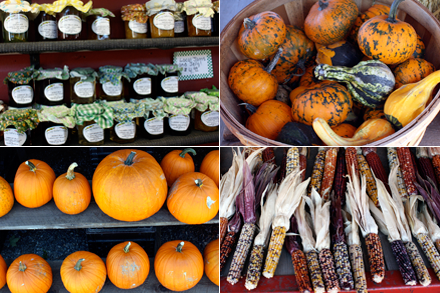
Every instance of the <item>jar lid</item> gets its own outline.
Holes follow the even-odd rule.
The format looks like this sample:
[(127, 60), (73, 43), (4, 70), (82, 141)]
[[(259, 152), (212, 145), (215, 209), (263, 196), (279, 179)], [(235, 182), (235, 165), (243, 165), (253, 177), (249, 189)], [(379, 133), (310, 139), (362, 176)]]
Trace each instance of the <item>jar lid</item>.
[(26, 1), (16, 0), (7, 0), (0, 3), (0, 10), (1, 10), (7, 13), (12, 13), (29, 12), (38, 14), (39, 10), (37, 6), (38, 5), (30, 5), (30, 3)]
[(127, 64), (124, 70), (124, 71), (128, 76), (130, 78), (136, 78), (138, 75), (145, 74), (145, 73), (153, 76), (157, 76), (159, 72), (158, 68), (154, 65), (150, 63), (149, 64), (139, 63), (131, 63)]
[(101, 101), (96, 101), (95, 103), (89, 104), (72, 104), (71, 112), (71, 116), (75, 118), (76, 125), (83, 125), (84, 122), (90, 121), (94, 121), (103, 129), (109, 128), (113, 126), (114, 117), (112, 108), (106, 103)]
[(41, 123), (42, 122), (51, 122), (59, 124), (63, 124), (65, 126), (69, 128), (74, 128), (76, 124), (75, 123), (75, 118), (71, 116), (71, 109), (63, 105), (47, 107), (48, 106), (41, 105), (41, 109), (38, 113), (38, 117)]
[(81, 12), (86, 13), (92, 8), (92, 1), (90, 1), (86, 4), (85, 5), (82, 1), (76, 0), (60, 0), (56, 1), (51, 4), (44, 4), (42, 5), (46, 5), (45, 9), (53, 13), (58, 13), (60, 12), (68, 6), (71, 6), (75, 8)]
[(168, 116), (168, 114), (164, 112), (163, 108), (164, 104), (162, 99), (158, 99), (147, 98), (139, 100), (134, 100), (134, 103), (138, 103), (141, 104), (144, 108), (144, 118), (148, 120), (151, 111), (156, 119), (161, 120), (164, 118)]
[(82, 81), (87, 82), (94, 82), (98, 76), (98, 74), (94, 69), (90, 68), (76, 68), (70, 71), (70, 75), (72, 78), (75, 77), (79, 77)]
[(94, 15), (102, 17), (115, 17), (115, 16), (110, 10), (103, 8), (93, 8), (95, 9), (90, 9), (86, 14), (85, 12), (85, 16), (90, 16)]
[(205, 112), (208, 108), (212, 111), (218, 111), (219, 109), (219, 99), (216, 97), (207, 95), (206, 93), (202, 92), (187, 92), (186, 94), (185, 92), (185, 97), (193, 100), (195, 104), (194, 108), (201, 112)]
[(34, 65), (29, 67), (25, 68), (18, 71), (9, 72), (7, 76), (4, 80), (4, 83), (7, 84), (7, 80), (15, 84), (29, 84), (33, 78), (34, 69)]
[(173, 0), (149, 0), (145, 5), (147, 9), (147, 13), (150, 17), (151, 16), (158, 13), (163, 10), (177, 11), (176, 10), (176, 2)]
[(1, 114), (0, 115), (0, 130), (3, 131), (8, 127), (11, 126), (15, 127), (19, 133), (24, 133), (25, 131), (35, 129), (38, 125), (39, 121), (37, 111), (33, 109), (10, 109)]
[(66, 80), (70, 78), (69, 70), (67, 66), (63, 66), (65, 67), (62, 69), (61, 68), (47, 69), (40, 68), (40, 69), (34, 71), (34, 79), (38, 81), (40, 80), (51, 79), (55, 79)]
[(181, 21), (185, 20), (185, 17), (183, 9), (184, 8), (183, 3), (176, 3), (176, 11), (174, 13), (174, 17), (175, 21)]
[(189, 0), (185, 2), (184, 3), (184, 10), (186, 11), (187, 15), (193, 15), (198, 13), (205, 17), (212, 17), (215, 13), (213, 9), (213, 5), (210, 0)]
[(188, 99), (183, 96), (179, 97), (173, 98), (168, 98), (160, 97), (164, 104), (163, 108), (166, 113), (174, 115), (188, 115), (194, 107), (195, 103), (192, 99)]
[(146, 13), (146, 9), (145, 5), (139, 4), (133, 4), (131, 5), (127, 5), (122, 7), (121, 10), (121, 16), (123, 21), (135, 21), (141, 23), (146, 23), (148, 19), (148, 15)]
[(160, 73), (164, 75), (164, 74), (168, 73), (172, 73), (177, 72), (178, 74), (178, 76), (180, 76), (183, 69), (184, 68), (177, 66), (179, 65), (171, 64), (166, 64), (162, 65), (156, 65)]
[(120, 84), (121, 80), (122, 77), (126, 78), (129, 82), (131, 80), (130, 79), (127, 74), (123, 72), (123, 68), (119, 66), (106, 65), (99, 68), (99, 72), (100, 82), (102, 84), (109, 82), (116, 86)]
[(139, 103), (114, 103), (116, 104), (112, 104), (109, 106), (113, 109), (114, 117), (115, 121), (120, 122), (130, 122), (135, 118), (144, 116), (144, 106)]

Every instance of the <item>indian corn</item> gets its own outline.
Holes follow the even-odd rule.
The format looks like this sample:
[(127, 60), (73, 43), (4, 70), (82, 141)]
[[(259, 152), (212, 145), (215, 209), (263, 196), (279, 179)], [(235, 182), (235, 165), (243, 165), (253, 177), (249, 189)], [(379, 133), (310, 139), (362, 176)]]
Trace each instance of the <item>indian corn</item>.
[(380, 207), (378, 199), (377, 188), (375, 178), (374, 178), (369, 165), (359, 148), (359, 151), (357, 155), (357, 160), (359, 169), (361, 176), (365, 176), (367, 184), (367, 193), (370, 198), (377, 207)]
[(338, 148), (334, 147), (333, 147), (326, 149), (325, 162), (324, 171), (321, 185), (320, 194), (322, 198), (323, 196), (324, 201), (328, 201), (330, 197), (330, 193), (332, 189), (335, 175), (336, 171), (336, 167), (337, 159)]
[(313, 188), (319, 191), (321, 188), (322, 179), (325, 166), (325, 158), (326, 152), (325, 148), (321, 147), (318, 150), (318, 154), (316, 155), (312, 173), (310, 186), (308, 188), (308, 195), (310, 198), (312, 189)]
[(389, 164), (389, 169), (391, 170), (394, 166), (398, 166), (397, 175), (397, 180), (399, 193), (401, 197), (406, 198), (408, 197), (408, 193), (406, 187), (403, 177), (400, 164), (399, 163), (397, 152), (396, 148), (391, 147), (387, 147), (387, 156)]

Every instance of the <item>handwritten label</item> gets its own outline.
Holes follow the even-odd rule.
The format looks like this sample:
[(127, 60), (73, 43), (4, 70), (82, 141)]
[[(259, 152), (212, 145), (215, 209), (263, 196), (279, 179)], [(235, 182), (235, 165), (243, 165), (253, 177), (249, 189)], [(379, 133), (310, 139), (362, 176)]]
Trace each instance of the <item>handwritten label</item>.
[(178, 80), (190, 80), (212, 78), (214, 77), (212, 61), (211, 50), (199, 50), (195, 51), (174, 52), (174, 64), (175, 64), (182, 68), (182, 73)]

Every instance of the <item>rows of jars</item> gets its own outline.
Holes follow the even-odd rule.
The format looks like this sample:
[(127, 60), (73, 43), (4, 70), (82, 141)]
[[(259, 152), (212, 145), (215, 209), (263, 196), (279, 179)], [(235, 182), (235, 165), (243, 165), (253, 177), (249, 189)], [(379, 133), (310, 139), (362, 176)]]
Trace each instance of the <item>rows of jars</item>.
[[(29, 40), (30, 21), (35, 21), (36, 41), (73, 40), (106, 40), (110, 39), (112, 23), (115, 14), (107, 9), (103, 8), (93, 8), (92, 0), (85, 4), (81, 1), (75, 0), (61, 0), (46, 4), (30, 4), (26, 1), (16, 0), (9, 0), (0, 3), (0, 11), (4, 42), (25, 42)], [(126, 39), (177, 37), (193, 37), (218, 35), (219, 27), (219, 1), (212, 3), (211, 0), (188, 0), (177, 4), (174, 0), (151, 0), (144, 4), (134, 4), (123, 6), (121, 10), (121, 15), (125, 28)]]
[(8, 109), (0, 115), (0, 129), (3, 133), (4, 144), (8, 146), (33, 145), (70, 145), (77, 139), (79, 144), (89, 146), (102, 145), (107, 138), (118, 143), (132, 143), (139, 136), (149, 139), (163, 138), (164, 134), (182, 136), (190, 134), (193, 129), (204, 131), (217, 131), (219, 124), (219, 93), (216, 88), (184, 93), (179, 92), (179, 76), (182, 69), (173, 64), (161, 65), (132, 63), (122, 67), (108, 65), (100, 67), (97, 72), (91, 68), (76, 68), (69, 71), (68, 67), (49, 69), (28, 67), (8, 74), (4, 81), (8, 86), (9, 104), (4, 108)]

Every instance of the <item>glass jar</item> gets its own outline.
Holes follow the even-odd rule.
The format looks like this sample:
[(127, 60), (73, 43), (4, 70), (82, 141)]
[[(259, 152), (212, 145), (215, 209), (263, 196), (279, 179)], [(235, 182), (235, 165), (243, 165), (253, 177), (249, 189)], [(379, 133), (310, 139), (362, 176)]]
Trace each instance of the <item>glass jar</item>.
[(114, 124), (112, 128), (110, 128), (110, 140), (120, 144), (131, 143), (135, 141), (136, 137), (136, 125), (135, 121), (125, 122), (120, 122), (114, 121)]
[(147, 38), (148, 27), (148, 23), (141, 23), (134, 20), (130, 20), (132, 21), (125, 21), (125, 31), (126, 39), (142, 39)]
[(3, 28), (3, 42), (27, 42), (28, 40), (29, 20), (27, 16), (23, 13), (4, 13)]
[(14, 126), (8, 126), (4, 131), (4, 142), (5, 146), (30, 146), (31, 144), (31, 130), (28, 130), (21, 134), (20, 134)]
[(57, 13), (58, 37), (59, 40), (80, 40), (82, 31), (82, 21), (80, 12), (75, 7), (71, 6), (67, 6), (59, 13)]
[(79, 144), (86, 146), (94, 146), (103, 145), (104, 143), (104, 131), (96, 122), (92, 121), (86, 121), (81, 125), (77, 125), (78, 133)]
[(176, 115), (170, 115), (167, 122), (168, 131), (170, 135), (177, 136), (185, 136), (190, 134), (191, 132), (191, 122), (190, 115), (185, 115), (180, 114)]
[(50, 41), (57, 40), (58, 38), (58, 31), (56, 17), (45, 12), (41, 11), (36, 20), (36, 31), (37, 41)]
[(96, 101), (96, 81), (90, 82), (82, 80), (80, 77), (70, 77), (70, 98), (72, 103), (81, 104), (90, 104)]
[(37, 95), (37, 102), (42, 105), (48, 106), (52, 106), (61, 105), (64, 103), (65, 91), (65, 83), (63, 80), (52, 78), (53, 79), (35, 80), (35, 88)]
[(174, 37), (174, 15), (172, 11), (170, 10), (163, 10), (158, 13), (151, 15), (149, 19), (150, 23), (151, 35), (152, 38), (159, 38)]
[(144, 73), (139, 75), (135, 78), (131, 78), (129, 89), (130, 102), (133, 102), (133, 100), (138, 100), (151, 97), (151, 98), (155, 98), (157, 96), (156, 83), (156, 76)]
[(159, 119), (155, 117), (152, 111), (149, 113), (148, 120), (143, 117), (137, 118), (137, 122), (139, 130), (141, 136), (145, 137), (147, 139), (156, 139), (163, 138), (164, 134), (164, 120), (166, 119)]
[(124, 96), (123, 94), (124, 90), (122, 79), (119, 83), (119, 85), (115, 85), (110, 82), (106, 82), (103, 84), (100, 83), (100, 92), (99, 99), (101, 100), (105, 100), (109, 102), (119, 101), (123, 100)]
[(203, 114), (200, 110), (194, 109), (194, 116), (195, 114), (194, 123), (194, 127), (196, 130), (200, 130), (205, 132), (209, 132), (216, 131), (219, 129), (219, 112), (215, 111), (210, 111), (208, 107), (207, 111), (203, 112)]
[(188, 36), (190, 37), (211, 36), (212, 31), (211, 18), (209, 17), (205, 17), (198, 13), (197, 14), (191, 15), (187, 15)]
[(24, 84), (15, 84), (8, 80), (8, 88), (9, 102), (9, 106), (13, 108), (28, 108), (32, 107), (34, 100), (34, 91), (31, 82)]
[(158, 96), (169, 97), (174, 97), (178, 94), (179, 90), (179, 80), (178, 73), (177, 71), (175, 72), (165, 72), (165, 74), (161, 73), (158, 74), (158, 83), (157, 83), (159, 87), (158, 92)]
[(174, 36), (177, 37), (186, 37), (187, 35), (186, 15), (186, 14), (183, 10), (183, 3), (176, 3), (176, 10), (174, 13), (174, 20), (175, 18), (174, 27)]
[(111, 22), (109, 17), (104, 17), (96, 15), (91, 15), (87, 17), (88, 29), (88, 39), (91, 40), (106, 40), (110, 39), (111, 27)]
[(35, 130), (36, 137), (33, 141), (33, 145), (50, 146), (64, 146), (69, 144), (70, 140), (70, 129), (62, 124), (54, 123), (55, 122), (40, 122)]

